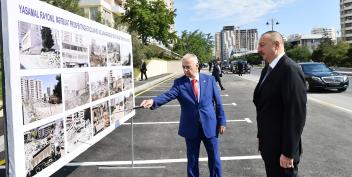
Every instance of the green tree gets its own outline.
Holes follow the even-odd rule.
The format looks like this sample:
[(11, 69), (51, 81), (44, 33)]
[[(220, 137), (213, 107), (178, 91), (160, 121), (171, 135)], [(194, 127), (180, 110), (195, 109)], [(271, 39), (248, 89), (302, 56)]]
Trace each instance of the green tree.
[(46, 51), (50, 51), (50, 49), (51, 49), (53, 45), (54, 47), (54, 42), (52, 34), (51, 34), (52, 32), (50, 28), (46, 27), (43, 26), (41, 30), (42, 45), (45, 52)]
[(94, 20), (95, 21), (102, 24), (105, 24), (102, 16), (102, 12), (98, 10), (96, 14), (96, 16)]
[[(262, 63), (263, 59), (258, 53), (252, 53), (254, 54), (249, 54), (244, 56), (245, 60), (247, 60), (247, 62), (253, 65), (258, 65)], [(241, 58), (240, 56), (239, 58)]]
[(300, 62), (307, 61), (311, 60), (311, 54), (308, 48), (304, 46), (298, 46), (293, 48), (285, 51), (288, 56), (296, 61)]
[(181, 56), (187, 53), (191, 53), (196, 54), (198, 58), (200, 63), (206, 63), (212, 59), (212, 49), (214, 45), (213, 42), (211, 34), (205, 34), (197, 30), (193, 32), (189, 32), (185, 30), (186, 31), (182, 31), (182, 33), (174, 45), (173, 51), (181, 55)]
[(124, 27), (128, 27), (128, 24), (123, 22), (122, 20), (123, 16), (124, 15), (118, 14), (113, 14), (114, 21), (114, 25), (113, 28), (118, 30), (122, 30), (126, 28)]
[(82, 16), (84, 15), (80, 10), (78, 3), (79, 3), (79, 0), (40, 0), (46, 2), (50, 4), (60, 8), (71, 12)]
[(139, 67), (140, 63), (141, 65), (141, 60), (146, 58), (145, 53), (144, 55), (143, 50), (144, 46), (138, 38), (138, 35), (135, 33), (131, 33), (132, 41), (132, 45), (133, 59), (133, 63), (134, 67)]
[(58, 81), (53, 90), (53, 95), (54, 95), (59, 99), (59, 103), (61, 103), (62, 96), (61, 81), (61, 77), (62, 76), (58, 75), (56, 77), (57, 82)]
[(349, 48), (349, 44), (346, 42), (339, 42), (335, 45), (332, 45), (325, 47), (324, 53), (323, 53), (325, 61), (324, 59), (324, 61), (325, 63), (331, 66), (343, 66), (345, 58), (347, 57), (347, 55)]
[(142, 0), (127, 0), (125, 7), (125, 14), (122, 19), (122, 23), (129, 23), (128, 30), (130, 32), (135, 31), (139, 36), (143, 43), (143, 44), (147, 44), (150, 37), (162, 42), (166, 45), (176, 36), (174, 32), (169, 32), (170, 25), (174, 24), (175, 11), (172, 11), (167, 8), (163, 1), (159, 0), (154, 1)]
[(352, 67), (352, 47), (350, 44), (348, 51), (347, 50), (346, 56), (343, 61), (343, 65), (346, 67)]

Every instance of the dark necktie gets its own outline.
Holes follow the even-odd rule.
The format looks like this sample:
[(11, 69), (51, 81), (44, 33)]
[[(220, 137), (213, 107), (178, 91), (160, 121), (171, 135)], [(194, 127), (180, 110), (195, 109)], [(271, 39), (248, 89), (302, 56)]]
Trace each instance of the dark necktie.
[(196, 100), (197, 102), (198, 100), (198, 89), (196, 83), (196, 81), (198, 80), (194, 79), (192, 81), (192, 87)]
[(269, 65), (268, 68), (264, 77), (263, 78), (262, 83), (261, 81), (260, 87), (264, 82), (265, 80), (268, 76), (272, 70), (272, 69)]

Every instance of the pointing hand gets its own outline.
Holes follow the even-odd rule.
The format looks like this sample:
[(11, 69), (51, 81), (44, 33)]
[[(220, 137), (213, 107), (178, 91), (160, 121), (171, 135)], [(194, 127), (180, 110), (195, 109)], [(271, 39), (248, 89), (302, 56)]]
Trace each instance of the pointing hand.
[(152, 100), (154, 99), (151, 99), (147, 100), (143, 100), (140, 105), (141, 106), (143, 106), (143, 108), (147, 109), (151, 107), (152, 107), (154, 101)]

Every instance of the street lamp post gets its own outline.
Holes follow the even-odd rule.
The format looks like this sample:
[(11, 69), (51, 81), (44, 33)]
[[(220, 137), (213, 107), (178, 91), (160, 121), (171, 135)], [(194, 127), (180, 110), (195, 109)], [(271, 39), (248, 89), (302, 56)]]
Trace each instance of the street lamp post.
[(279, 25), (279, 23), (276, 19), (272, 18), (270, 20), (266, 22), (266, 25), (271, 25), (271, 30), (273, 31), (274, 30), (273, 26), (275, 25), (273, 24)]

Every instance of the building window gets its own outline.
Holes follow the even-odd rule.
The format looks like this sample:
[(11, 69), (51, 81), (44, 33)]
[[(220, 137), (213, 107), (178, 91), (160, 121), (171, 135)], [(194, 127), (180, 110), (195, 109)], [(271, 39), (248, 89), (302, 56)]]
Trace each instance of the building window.
[(97, 16), (99, 12), (98, 13), (98, 8), (97, 7), (93, 7), (91, 8), (90, 9), (90, 17), (88, 17), (92, 20), (96, 20)]

